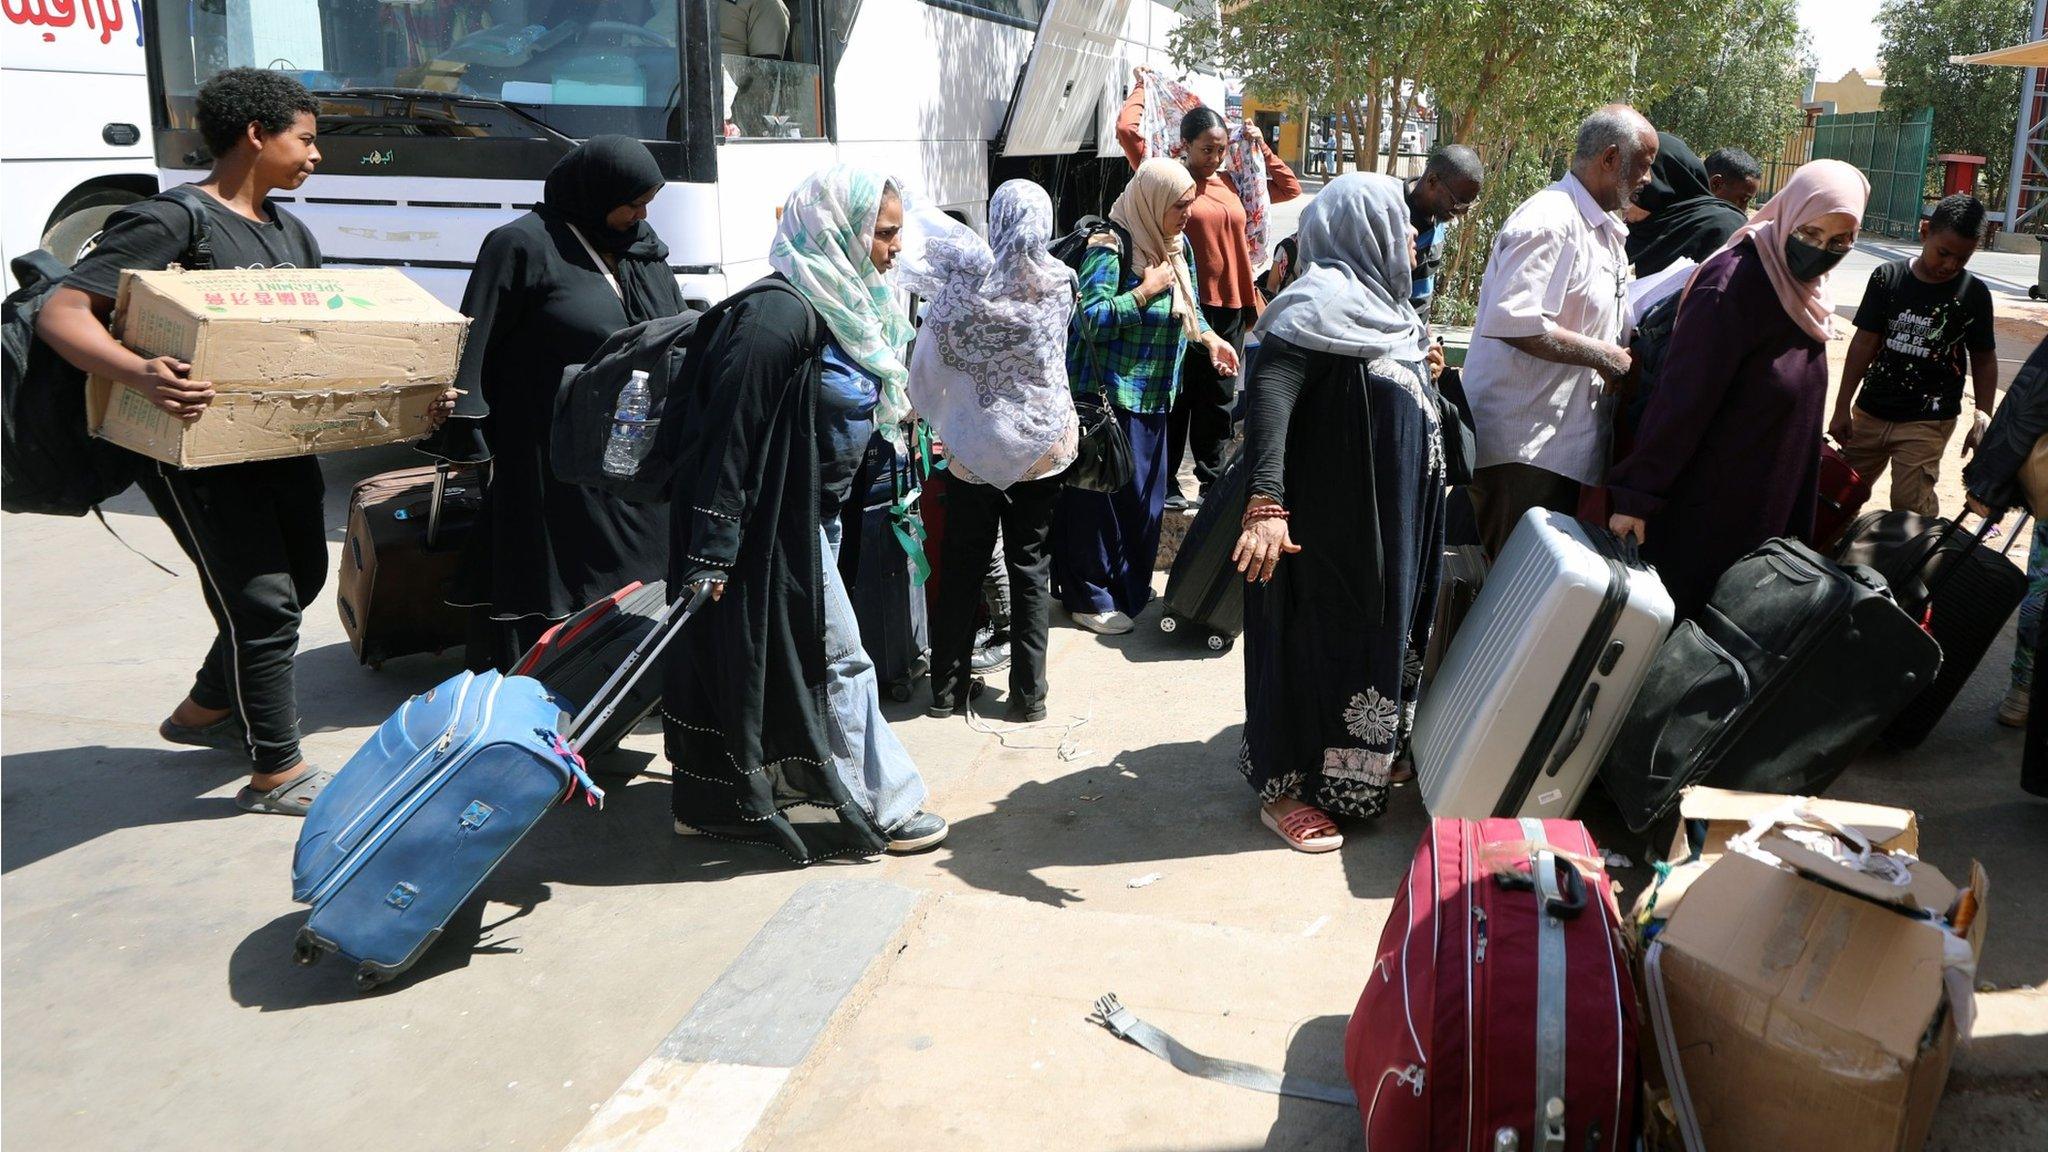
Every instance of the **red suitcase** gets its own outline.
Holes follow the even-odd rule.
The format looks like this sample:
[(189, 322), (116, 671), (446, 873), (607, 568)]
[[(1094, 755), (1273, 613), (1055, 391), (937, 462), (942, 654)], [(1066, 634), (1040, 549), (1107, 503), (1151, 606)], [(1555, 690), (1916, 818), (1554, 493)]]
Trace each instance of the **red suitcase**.
[(1357, 1094), (1368, 1152), (1626, 1152), (1637, 1133), (1637, 1006), (1621, 931), (1620, 915), (1599, 851), (1581, 823), (1563, 820), (1437, 819), (1420, 845), (1396, 899), (1365, 988), (1346, 1034), (1346, 1071)]
[(1817, 551), (1826, 554), (1859, 512), (1872, 493), (1872, 483), (1851, 467), (1845, 457), (1831, 444), (1822, 442), (1814, 530), (1805, 542)]

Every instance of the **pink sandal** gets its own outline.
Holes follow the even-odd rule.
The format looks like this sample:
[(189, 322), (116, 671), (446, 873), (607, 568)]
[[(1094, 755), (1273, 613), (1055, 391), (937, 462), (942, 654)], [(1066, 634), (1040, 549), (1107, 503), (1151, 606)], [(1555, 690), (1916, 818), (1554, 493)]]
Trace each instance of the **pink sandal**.
[(1306, 853), (1325, 853), (1342, 848), (1343, 835), (1327, 814), (1313, 807), (1298, 808), (1284, 816), (1277, 817), (1262, 804), (1260, 811), (1261, 822), (1278, 835), (1293, 849)]

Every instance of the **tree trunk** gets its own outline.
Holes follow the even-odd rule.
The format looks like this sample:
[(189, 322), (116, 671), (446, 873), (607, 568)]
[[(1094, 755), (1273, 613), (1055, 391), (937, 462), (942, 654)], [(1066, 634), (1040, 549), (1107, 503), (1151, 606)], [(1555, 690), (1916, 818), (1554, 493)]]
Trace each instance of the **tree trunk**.
[(1383, 107), (1382, 83), (1377, 70), (1369, 73), (1371, 79), (1363, 112), (1366, 122), (1365, 131), (1354, 140), (1359, 152), (1357, 164), (1361, 171), (1375, 171), (1380, 151), (1380, 118)]

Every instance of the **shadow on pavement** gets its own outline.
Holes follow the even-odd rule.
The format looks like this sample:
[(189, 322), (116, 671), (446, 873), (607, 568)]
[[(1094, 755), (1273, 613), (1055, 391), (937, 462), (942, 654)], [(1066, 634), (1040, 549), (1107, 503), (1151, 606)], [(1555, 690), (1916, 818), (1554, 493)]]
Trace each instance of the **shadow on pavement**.
[[(551, 898), (553, 885), (592, 886), (650, 885), (717, 881), (787, 868), (787, 860), (772, 850), (674, 834), (667, 780), (644, 778), (630, 783), (606, 780), (607, 802), (601, 812), (581, 804), (550, 812), (448, 923), (441, 937), (414, 968), (378, 991), (402, 989), (466, 967), (475, 959), (519, 951), (519, 921)], [(292, 963), (292, 939), (309, 914), (303, 909), (277, 918), (250, 935), (236, 949), (229, 962), (229, 992), (238, 1004), (267, 1011), (286, 1011), (355, 999), (352, 962), (330, 955), (309, 969)]]
[[(1084, 899), (1037, 876), (1042, 869), (1144, 864), (1198, 856), (1287, 851), (1258, 820), (1255, 797), (1235, 768), (1242, 728), (1234, 725), (1206, 741), (1177, 742), (1127, 750), (1110, 757), (1107, 765), (1079, 770), (1054, 780), (1026, 782), (997, 802), (991, 812), (956, 821), (947, 856), (938, 865), (974, 887), (1060, 908)], [(1343, 865), (1354, 896), (1388, 898), (1399, 882), (1425, 819), (1412, 788), (1396, 789), (1387, 814), (1376, 821), (1347, 821)]]
[(0, 779), (0, 872), (9, 872), (123, 829), (240, 815), (230, 798), (203, 795), (246, 775), (247, 768), (239, 756), (203, 749), (85, 747), (7, 755)]
[[(1359, 1111), (1352, 1107), (1281, 1096), (1277, 1117), (1263, 1148), (1268, 1152), (1348, 1152), (1364, 1147)], [(1349, 1018), (1345, 1015), (1327, 1015), (1302, 1022), (1290, 1041), (1283, 1071), (1331, 1084), (1345, 1084), (1344, 1041)]]
[[(460, 646), (440, 655), (424, 654), (395, 658), (374, 670), (361, 664), (346, 640), (300, 651), (295, 660), (295, 681), (301, 709), (301, 732), (308, 734), (355, 728), (373, 728), (383, 723), (408, 697), (437, 685), (463, 669), (463, 653)], [(330, 598), (325, 597), (308, 611), (331, 608)]]

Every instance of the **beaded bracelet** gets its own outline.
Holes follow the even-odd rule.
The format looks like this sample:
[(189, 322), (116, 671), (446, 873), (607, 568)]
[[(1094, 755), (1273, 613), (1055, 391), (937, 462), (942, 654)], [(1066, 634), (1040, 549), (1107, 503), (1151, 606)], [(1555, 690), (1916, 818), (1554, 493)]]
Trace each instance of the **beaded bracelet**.
[(1241, 520), (1241, 527), (1249, 528), (1258, 521), (1270, 519), (1288, 520), (1291, 514), (1285, 507), (1277, 504), (1271, 504), (1247, 508)]

